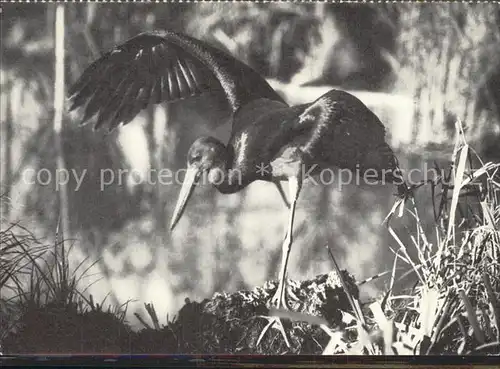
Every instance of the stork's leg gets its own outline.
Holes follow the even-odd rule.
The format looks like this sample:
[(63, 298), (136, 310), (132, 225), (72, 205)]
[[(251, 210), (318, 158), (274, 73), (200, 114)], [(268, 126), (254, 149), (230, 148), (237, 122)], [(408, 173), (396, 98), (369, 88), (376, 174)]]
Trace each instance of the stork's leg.
[(288, 224), (285, 238), (283, 243), (282, 252), (281, 268), (279, 275), (279, 282), (277, 290), (274, 296), (271, 300), (271, 303), (277, 308), (289, 308), (285, 293), (287, 285), (286, 280), (286, 274), (288, 262), (293, 240), (293, 228), (296, 204), (302, 184), (299, 176), (294, 176), (289, 178), (289, 188), (291, 197), (291, 201)]
[[(286, 298), (285, 292), (286, 290), (286, 273), (289, 256), (291, 250), (294, 218), (297, 199), (302, 185), (302, 181), (300, 176), (294, 176), (289, 178), (289, 187), (292, 198), (286, 235), (283, 244), (281, 269), (280, 270), (278, 288), (270, 303), (278, 309), (282, 308), (289, 308)], [(290, 348), (290, 345), (282, 324), (278, 317), (272, 317), (260, 316), (263, 318), (267, 319), (269, 322), (262, 331), (257, 341), (257, 347), (261, 340), (269, 328), (273, 327), (275, 324), (282, 334), (285, 340), (286, 345)]]
[(274, 183), (278, 190), (281, 196), (283, 201), (284, 201), (286, 207), (289, 208), (290, 208), (290, 204), (285, 193), (280, 181), (279, 181), (274, 182)]

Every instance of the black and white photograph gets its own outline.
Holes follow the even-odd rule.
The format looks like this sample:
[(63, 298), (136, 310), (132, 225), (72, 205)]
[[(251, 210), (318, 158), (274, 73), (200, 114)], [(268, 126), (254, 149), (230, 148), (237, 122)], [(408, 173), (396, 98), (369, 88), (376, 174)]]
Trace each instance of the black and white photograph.
[(243, 2), (118, 2), (41, 2), (0, 4), (1, 33), (0, 176), (0, 357), (23, 355), (223, 355), (311, 355), (321, 357), (410, 356), (500, 356), (500, 5), (490, 3)]

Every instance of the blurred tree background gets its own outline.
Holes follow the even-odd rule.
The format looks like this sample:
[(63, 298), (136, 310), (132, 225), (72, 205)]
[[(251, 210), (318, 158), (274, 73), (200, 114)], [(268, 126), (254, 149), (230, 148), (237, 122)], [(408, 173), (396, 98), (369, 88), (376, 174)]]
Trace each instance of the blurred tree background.
[[(421, 168), (426, 163), (449, 158), (456, 117), (464, 121), (471, 144), (489, 160), (499, 160), (500, 44), (500, 8), (487, 4), (299, 4), (295, 3), (175, 4), (88, 4), (66, 6), (66, 88), (76, 80), (85, 68), (102, 53), (140, 32), (164, 29), (178, 30), (215, 44), (249, 64), (271, 81), (291, 103), (310, 102), (333, 86), (360, 93), (386, 124), (391, 144), (397, 151), (404, 169)], [(154, 302), (163, 320), (167, 312), (175, 313), (187, 297), (198, 299), (211, 296), (214, 292), (250, 288), (276, 277), (286, 213), (272, 185), (256, 183), (240, 194), (220, 197), (212, 188), (198, 188), (184, 219), (172, 235), (166, 229), (180, 186), (163, 186), (145, 181), (146, 174), (162, 168), (183, 169), (187, 150), (196, 137), (207, 134), (227, 137), (227, 128), (214, 132), (213, 123), (223, 118), (216, 109), (224, 102), (195, 99), (184, 103), (150, 107), (127, 126), (108, 134), (77, 125), (81, 115), (65, 113), (61, 135), (66, 168), (84, 176), (80, 186), (74, 177), (68, 182), (69, 237), (76, 240), (75, 264), (88, 255), (92, 261), (99, 258), (98, 271), (106, 277), (90, 291), (101, 298), (110, 291), (115, 303), (131, 299)], [(48, 174), (55, 175), (57, 150), (53, 125), (55, 4), (2, 4), (1, 127), (1, 191), (9, 201), (2, 201), (2, 223), (22, 220), (22, 224), (44, 237), (52, 237), (59, 218), (58, 191), (54, 179), (43, 186)], [(307, 186), (301, 198), (289, 277), (304, 278), (328, 271), (330, 266), (324, 247), (327, 242), (338, 254), (342, 266), (361, 279), (385, 270), (392, 260), (386, 231), (380, 224), (392, 205), (394, 190), (388, 186), (375, 188), (339, 187), (334, 184), (326, 187)], [(103, 187), (103, 170), (109, 175), (115, 175), (113, 183)], [(421, 199), (423, 209), (429, 209), (430, 199)], [(118, 178), (119, 169), (130, 170)], [(32, 173), (42, 173), (36, 182)]]

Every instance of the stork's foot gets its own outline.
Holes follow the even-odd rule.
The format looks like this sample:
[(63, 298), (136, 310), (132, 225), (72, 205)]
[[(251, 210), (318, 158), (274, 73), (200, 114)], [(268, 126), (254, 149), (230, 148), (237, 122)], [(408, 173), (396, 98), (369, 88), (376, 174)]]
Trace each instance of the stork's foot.
[[(275, 294), (271, 299), (269, 303), (270, 308), (291, 310), (289, 303), (288, 298), (295, 302), (299, 301), (298, 297), (294, 294), (287, 282), (285, 281), (279, 283), (278, 287)], [(264, 328), (259, 336), (258, 340), (256, 345), (259, 346), (260, 342), (266, 333), (270, 328), (274, 328), (279, 330), (284, 338), (287, 347), (291, 347), (282, 323), (279, 317), (273, 316), (258, 316), (261, 318), (268, 320), (268, 324)]]
[(258, 317), (268, 320), (268, 323), (264, 328), (258, 338), (256, 345), (257, 346), (259, 345), (262, 339), (266, 333), (269, 329), (269, 328), (273, 327), (279, 330), (281, 333), (283, 337), (288, 348), (290, 348), (290, 344), (282, 323), (279, 317), (271, 316), (265, 316), (259, 315)]
[(297, 304), (299, 302), (299, 298), (295, 294), (286, 280), (280, 282), (276, 291), (273, 297), (271, 298), (270, 303), (271, 306), (277, 309), (283, 308), (284, 309), (291, 310), (291, 307), (289, 303), (289, 299)]

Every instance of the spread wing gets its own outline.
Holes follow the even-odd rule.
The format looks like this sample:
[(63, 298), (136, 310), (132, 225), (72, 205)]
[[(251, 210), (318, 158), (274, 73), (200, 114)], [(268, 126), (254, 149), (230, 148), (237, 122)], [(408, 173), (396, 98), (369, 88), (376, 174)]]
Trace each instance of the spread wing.
[(82, 125), (97, 114), (97, 120), (94, 130), (106, 125), (110, 131), (122, 123), (127, 125), (139, 112), (150, 104), (174, 101), (211, 92), (222, 93), (227, 100), (229, 107), (233, 113), (241, 106), (257, 98), (266, 98), (279, 101), (284, 101), (255, 70), (224, 52), (206, 43), (191, 37), (170, 31), (158, 33), (142, 33), (106, 53), (88, 67), (79, 79), (69, 90), (70, 99), (72, 103), (70, 110), (85, 106)]

